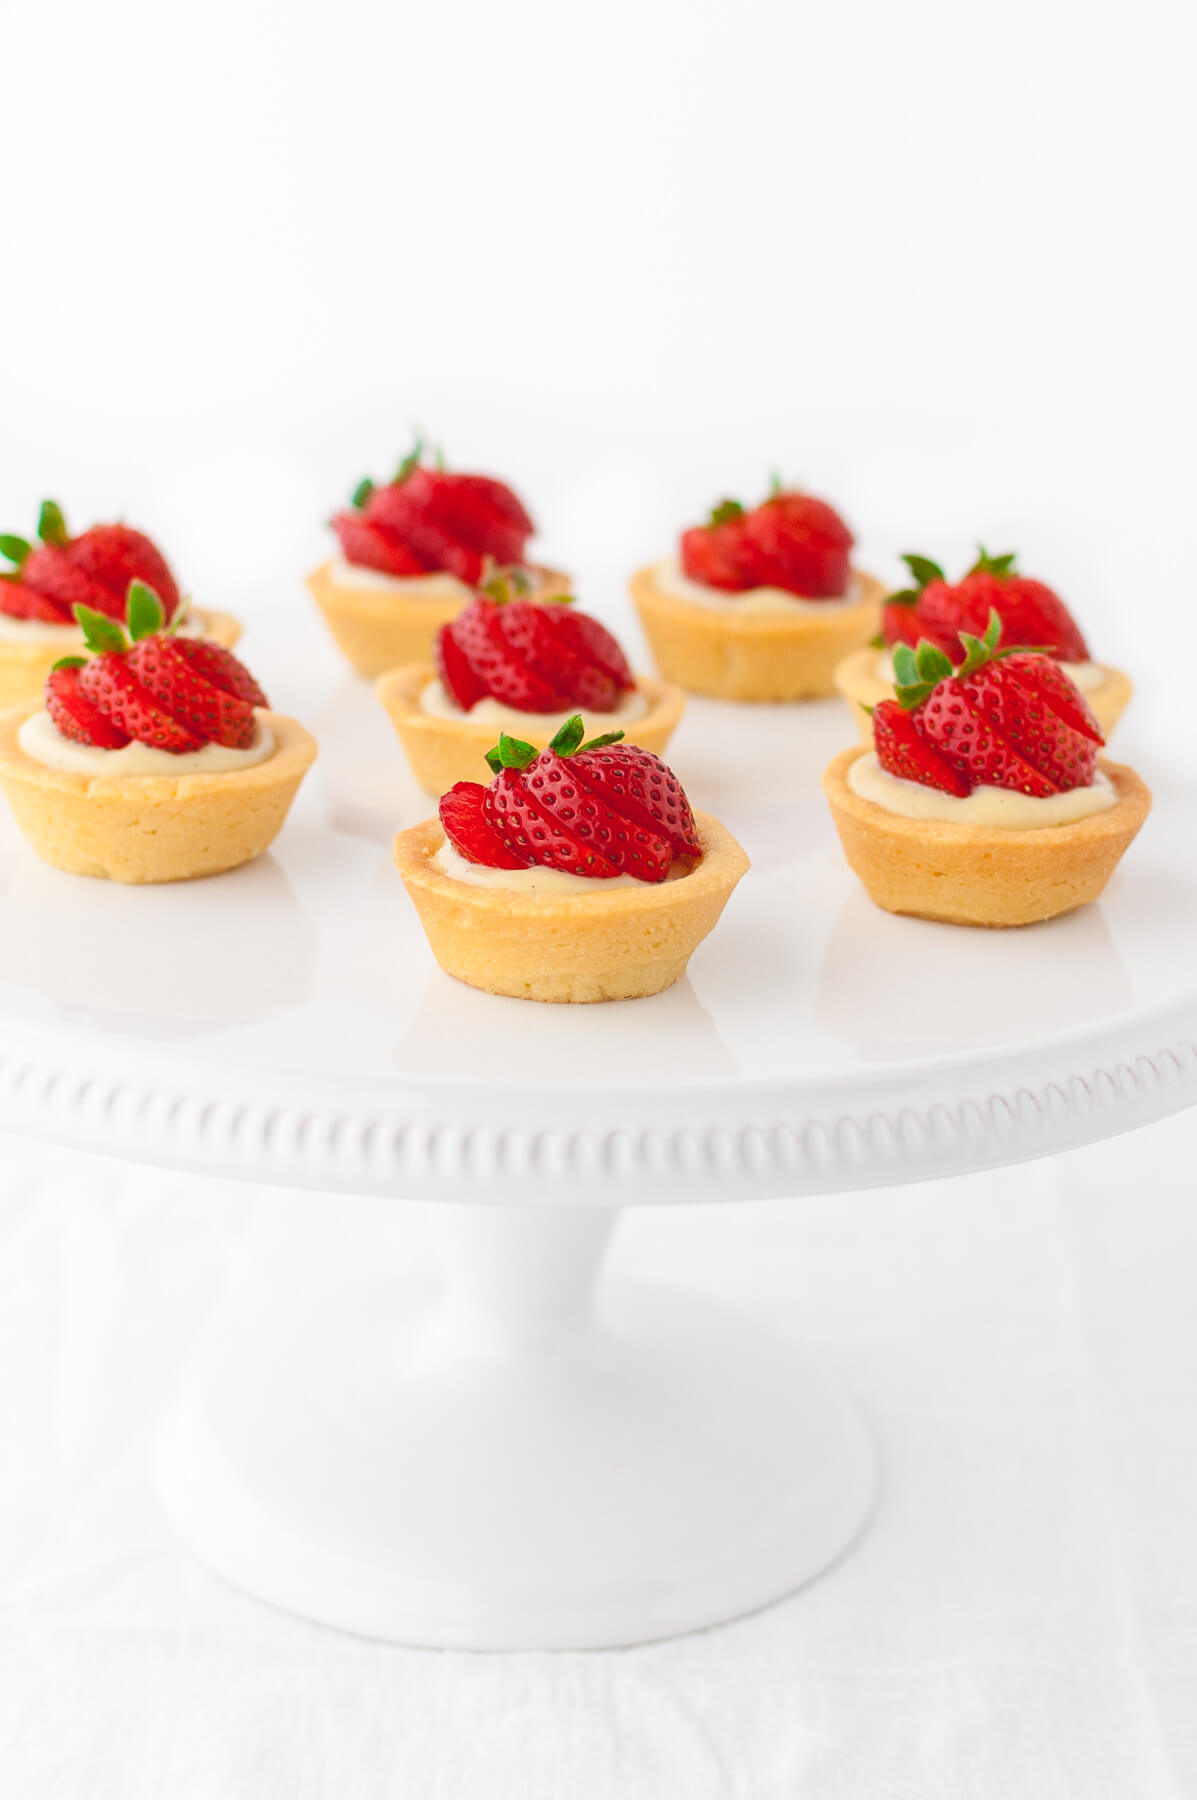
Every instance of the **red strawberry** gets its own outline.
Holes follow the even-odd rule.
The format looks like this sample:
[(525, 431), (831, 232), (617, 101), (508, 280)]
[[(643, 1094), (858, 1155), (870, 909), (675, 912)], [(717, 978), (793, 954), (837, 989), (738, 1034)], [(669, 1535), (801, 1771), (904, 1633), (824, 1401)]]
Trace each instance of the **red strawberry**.
[(895, 700), (884, 700), (873, 711), (873, 725), (876, 753), (881, 767), (894, 776), (965, 798), (971, 790), (971, 783), (966, 775), (946, 759), (921, 735), (912, 715)]
[(112, 749), (122, 748), (130, 742), (129, 736), (107, 717), (105, 713), (82, 693), (80, 686), (80, 666), (63, 666), (53, 670), (46, 682), (46, 708), (59, 732), (67, 738), (89, 745)]
[(213, 742), (232, 748), (248, 748), (253, 741), (256, 725), (253, 704), (226, 691), (206, 679), (187, 656), (180, 652), (178, 641), (164, 634), (154, 634), (137, 642), (127, 656), (126, 668), (180, 727), (193, 733), (201, 742)]
[(828, 504), (801, 493), (777, 493), (747, 517), (745, 533), (763, 559), (768, 571), (766, 583), (808, 598), (839, 598), (847, 592), (850, 576), (850, 553), (854, 538), (841, 518)]
[[(1086, 701), (1058, 666), (1045, 657), (1024, 652), (1000, 653), (1001, 620), (994, 610), (983, 639), (964, 633), (965, 660), (955, 671), (942, 651), (925, 641), (914, 651), (901, 644), (894, 651), (897, 696), (917, 737), (972, 785), (1000, 786), (1042, 797), (1092, 784), (1101, 736)], [(873, 717), (880, 759), (882, 739), (892, 728), (892, 715), (880, 706)], [(908, 778), (925, 779), (916, 769)]]
[(635, 746), (619, 743), (593, 750), (583, 749), (572, 761), (582, 780), (628, 820), (666, 838), (675, 857), (697, 857), (702, 853), (692, 812), (687, 797), (673, 772), (654, 754)]
[(231, 651), (214, 642), (205, 639), (177, 636), (172, 639), (176, 653), (189, 663), (194, 671), (223, 692), (255, 706), (268, 707), (267, 697), (254, 677)]
[[(421, 461), (423, 447), (420, 442), (401, 465), (394, 482), (379, 486), (364, 480), (352, 496), (356, 512), (339, 514), (333, 522), (348, 560), (399, 574), (443, 570), (474, 586), (482, 579), (487, 561), (500, 565), (521, 563), (534, 524), (513, 491), (492, 478), (425, 467)], [(399, 566), (397, 555), (405, 550), (417, 566), (409, 569)]]
[(684, 572), (693, 579), (726, 591), (741, 591), (760, 586), (775, 586), (800, 597), (816, 599), (842, 597), (849, 587), (852, 534), (837, 513), (825, 503), (803, 493), (775, 491), (762, 505), (747, 513), (736, 501), (723, 501), (712, 513), (706, 526), (686, 530), (681, 537), (681, 561)]
[(121, 747), (131, 739), (178, 755), (213, 742), (236, 748), (248, 748), (256, 732), (254, 706), (265, 704), (265, 696), (252, 676), (231, 652), (200, 640), (185, 639), (163, 632), (163, 610), (156, 594), (142, 582), (130, 584), (128, 603), (130, 642), (120, 625), (103, 614), (80, 606), (77, 615), (92, 660), (66, 659), (54, 669), (47, 683), (47, 708), (64, 735), (105, 748)]
[(62, 622), (71, 622), (74, 605), (82, 605), (110, 617), (118, 606), (123, 617), (124, 598), (118, 602), (113, 593), (76, 565), (66, 547), (54, 544), (35, 546), (21, 568), (22, 584), (32, 588), (57, 607)]
[(174, 753), (183, 753), (201, 748), (204, 739), (177, 722), (155, 702), (153, 695), (144, 687), (130, 668), (124, 652), (106, 651), (96, 656), (80, 670), (79, 691), (117, 727), (139, 742)]
[(1089, 652), (1084, 638), (1064, 603), (1047, 585), (1016, 573), (1014, 555), (991, 557), (983, 548), (974, 567), (957, 583), (948, 582), (942, 570), (929, 559), (912, 555), (905, 558), (918, 585), (891, 600), (883, 614), (883, 632), (887, 642), (917, 642), (920, 637), (938, 645), (954, 661), (964, 657), (961, 632), (980, 637), (991, 614), (996, 611), (1001, 621), (1004, 643), (1037, 649), (1063, 662), (1089, 661)]
[(111, 615), (124, 620), (126, 598), (130, 583), (135, 580), (143, 582), (157, 593), (168, 621), (175, 615), (180, 599), (177, 584), (164, 558), (149, 538), (126, 525), (97, 525), (68, 542), (67, 552), (76, 568), (111, 593)]
[(439, 803), (439, 816), (449, 841), (466, 860), (493, 868), (522, 868), (527, 866), (523, 859), (512, 854), (484, 817), (483, 804), (486, 789), (482, 784), (464, 781), (457, 783), (444, 794)]
[(358, 513), (341, 512), (333, 517), (332, 526), (337, 535), (346, 559), (355, 565), (402, 577), (417, 576), (429, 572), (416, 554), (392, 534)]
[(5, 575), (0, 577), (0, 613), (12, 618), (34, 619), (50, 623), (71, 623), (71, 614), (61, 604), (25, 584), (17, 578)]
[(724, 501), (714, 509), (706, 525), (688, 529), (681, 534), (680, 559), (682, 570), (690, 579), (724, 591), (745, 591), (764, 583), (764, 570), (756, 548), (746, 534), (747, 513), (735, 501)]
[(366, 502), (365, 511), (367, 522), (380, 528), (394, 541), (402, 544), (419, 559), (425, 569), (447, 571), (473, 587), (482, 579), (484, 559), (481, 553), (455, 535), (451, 528), (436, 517), (419, 478), (423, 471), (417, 472), (401, 482), (373, 489)]
[[(478, 803), (473, 784), (458, 784), (449, 817), (442, 816), (448, 834), (465, 855), (498, 867), (544, 865), (600, 880), (626, 873), (646, 882), (664, 881), (676, 856), (699, 857), (702, 852), (688, 803), (672, 772), (648, 753), (621, 745), (619, 731), (583, 744), (584, 725), (577, 714), (564, 725), (544, 752), (504, 735), (488, 759), (496, 775)], [(485, 825), (515, 862), (496, 862), (486, 835), (477, 828), (474, 808), (479, 804)]]
[(481, 594), (441, 631), (438, 640), (438, 665), (445, 687), (466, 711), (487, 695), (511, 707), (530, 712), (553, 712), (577, 705), (591, 711), (610, 711), (634, 684), (628, 665), (615, 639), (599, 623), (562, 602), (541, 603), (508, 598), (505, 586), (501, 592)]

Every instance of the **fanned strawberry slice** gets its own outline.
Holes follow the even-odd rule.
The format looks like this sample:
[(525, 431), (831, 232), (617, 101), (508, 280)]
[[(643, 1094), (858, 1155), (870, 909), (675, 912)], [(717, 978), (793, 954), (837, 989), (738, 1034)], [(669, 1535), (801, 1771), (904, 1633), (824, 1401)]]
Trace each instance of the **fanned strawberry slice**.
[(619, 742), (593, 750), (584, 747), (570, 759), (573, 767), (587, 787), (625, 817), (653, 834), (659, 834), (669, 843), (672, 857), (695, 857), (703, 854), (690, 804), (676, 776), (657, 756), (636, 746)]
[(224, 692), (252, 706), (269, 707), (268, 699), (256, 679), (231, 651), (208, 639), (185, 637), (179, 635), (171, 640), (177, 655), (183, 658), (199, 676)]
[(29, 619), (58, 624), (73, 624), (73, 618), (69, 608), (62, 603), (28, 586), (16, 577), (0, 575), (0, 613), (12, 618)]
[(418, 576), (428, 573), (428, 568), (409, 547), (379, 525), (357, 513), (342, 512), (334, 516), (332, 524), (346, 559), (355, 565), (402, 577)]
[(846, 593), (850, 577), (850, 553), (854, 538), (845, 523), (829, 505), (806, 494), (776, 490), (759, 507), (747, 512), (737, 501), (725, 500), (713, 510), (706, 525), (682, 532), (681, 561), (684, 572), (696, 581), (731, 593), (763, 586), (773, 586), (807, 599), (839, 598)]
[(969, 778), (921, 736), (912, 716), (895, 700), (884, 700), (874, 710), (872, 719), (876, 752), (881, 767), (896, 777), (941, 790), (958, 797), (966, 797), (971, 790)]
[(462, 781), (457, 783), (444, 794), (439, 803), (439, 817), (449, 841), (467, 861), (493, 868), (517, 869), (527, 866), (524, 860), (513, 853), (484, 817), (483, 804), (486, 789), (482, 784)]
[(173, 618), (180, 601), (179, 590), (167, 562), (152, 541), (142, 533), (122, 524), (94, 526), (67, 542), (67, 553), (77, 570), (111, 594), (110, 608), (101, 608), (117, 618), (124, 620), (126, 599), (130, 583), (137, 580), (152, 588), (159, 597), (167, 621)]
[(85, 664), (79, 672), (79, 690), (119, 729), (139, 742), (177, 754), (201, 748), (205, 739), (178, 722), (162, 708), (129, 668), (126, 654), (107, 650)]
[(47, 680), (45, 693), (46, 708), (58, 731), (71, 740), (84, 744), (109, 749), (124, 748), (130, 741), (130, 737), (81, 691), (80, 680), (81, 670), (77, 665), (54, 668)]
[(612, 878), (622, 870), (607, 852), (612, 846), (612, 814), (590, 796), (580, 801), (576, 784), (571, 782), (546, 797), (547, 768), (537, 769), (535, 761), (527, 771), (503, 767), (485, 793), (483, 804), (484, 816), (512, 853), (524, 857), (526, 867), (533, 862), (597, 879)]
[(194, 734), (199, 741), (217, 743), (230, 748), (247, 749), (253, 742), (256, 726), (253, 704), (224, 690), (205, 678), (189, 658), (181, 654), (177, 640), (158, 633), (136, 642), (126, 659), (126, 667), (156, 703), (167, 710), (177, 726)]
[(1083, 635), (1063, 601), (1046, 584), (1016, 573), (1014, 553), (992, 556), (982, 547), (976, 563), (959, 582), (949, 582), (941, 568), (928, 557), (912, 554), (904, 557), (916, 585), (892, 596), (883, 613), (883, 632), (887, 643), (931, 641), (954, 661), (964, 660), (963, 634), (980, 637), (994, 611), (1001, 621), (1003, 642), (1009, 647), (1025, 646), (1064, 662), (1088, 662), (1090, 653)]
[(56, 604), (66, 618), (71, 618), (75, 605), (82, 605), (105, 616), (124, 619), (125, 599), (97, 581), (84, 569), (77, 566), (67, 547), (56, 544), (36, 545), (23, 564), (21, 571), (22, 582)]
[(522, 711), (546, 713), (579, 706), (593, 712), (609, 712), (635, 683), (616, 640), (599, 623), (564, 602), (536, 602), (512, 597), (506, 583), (498, 577), (439, 634), (438, 661), (445, 687), (467, 711), (486, 695)]
[(402, 544), (417, 557), (426, 570), (441, 570), (454, 575), (472, 587), (482, 579), (484, 558), (482, 554), (456, 537), (447, 526), (430, 513), (413, 476), (399, 483), (373, 489), (366, 501), (365, 516), (368, 523), (381, 528), (394, 541)]

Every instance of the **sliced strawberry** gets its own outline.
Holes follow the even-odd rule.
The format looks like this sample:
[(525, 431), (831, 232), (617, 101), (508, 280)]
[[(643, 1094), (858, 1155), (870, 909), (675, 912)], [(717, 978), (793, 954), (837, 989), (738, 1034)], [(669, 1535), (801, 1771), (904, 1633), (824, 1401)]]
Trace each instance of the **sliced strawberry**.
[(965, 677), (942, 682), (919, 712), (920, 730), (964, 762), (974, 780), (1005, 787), (1016, 785), (1030, 792), (1065, 791), (1091, 783), (1100, 739), (1088, 728), (1078, 731), (1059, 714), (1034, 676), (1034, 665), (1049, 659), (1023, 655), (984, 665)]
[(1029, 578), (983, 568), (974, 570), (957, 583), (935, 580), (925, 585), (918, 596), (917, 611), (924, 636), (939, 644), (954, 661), (962, 659), (961, 631), (980, 637), (992, 612), (996, 611), (1002, 623), (1002, 642), (1010, 648), (1021, 645), (1044, 652), (1064, 661), (1078, 662), (1090, 659), (1087, 644), (1066, 606), (1044, 583)]
[(1043, 656), (1018, 654), (1006, 658), (1006, 666), (1016, 670), (1023, 687), (1038, 691), (1046, 702), (1067, 725), (1100, 746), (1106, 743), (1097, 720), (1085, 696), (1054, 660)]
[[(617, 871), (651, 882), (663, 880), (675, 856), (670, 836), (636, 819), (625, 804), (610, 805), (601, 782), (591, 784), (587, 755), (562, 756), (552, 749), (543, 751), (506, 791), (518, 788), (524, 803), (537, 809), (577, 843), (583, 851), (593, 848)], [(610, 755), (611, 747), (591, 754), (597, 762)]]
[(450, 626), (446, 624), (438, 634), (436, 644), (436, 662), (443, 685), (449, 694), (464, 711), (469, 711), (480, 700), (486, 697), (488, 691), (484, 682), (476, 672), (469, 658), (459, 644)]
[(203, 737), (178, 723), (161, 707), (128, 666), (128, 658), (123, 652), (105, 651), (86, 663), (80, 672), (80, 691), (120, 729), (139, 742), (174, 753), (182, 753), (203, 747)]
[(972, 785), (967, 776), (923, 738), (915, 722), (915, 716), (894, 700), (885, 700), (878, 704), (872, 715), (875, 747), (879, 763), (889, 774), (961, 797), (967, 796)]
[(358, 513), (342, 512), (333, 517), (332, 526), (337, 535), (346, 560), (358, 566), (401, 577), (416, 576), (428, 573), (428, 568), (412, 550), (391, 533)]
[(545, 679), (513, 650), (506, 637), (501, 616), (507, 609), (486, 596), (479, 596), (451, 623), (450, 630), (453, 640), (487, 694), (518, 711), (551, 712), (560, 710), (568, 701), (551, 679)]
[(473, 587), (482, 579), (483, 555), (457, 538), (453, 532), (429, 513), (419, 478), (423, 471), (417, 472), (400, 483), (373, 489), (366, 502), (365, 511), (367, 521), (380, 527), (411, 550), (427, 569), (447, 571)]
[(66, 605), (29, 587), (18, 578), (5, 575), (0, 577), (0, 613), (12, 618), (40, 620), (47, 623), (74, 624), (72, 614)]
[(522, 558), (533, 523), (511, 491), (487, 478), (460, 475), (452, 472), (417, 468), (401, 485), (409, 506), (416, 508), (425, 520), (462, 545), (501, 564), (518, 563)]
[(23, 583), (59, 606), (67, 617), (71, 616), (74, 606), (80, 604), (114, 618), (124, 619), (125, 595), (118, 596), (73, 562), (69, 547), (58, 544), (39, 544), (34, 547), (22, 565), (21, 576)]
[(828, 504), (801, 493), (778, 493), (744, 519), (744, 535), (757, 552), (767, 570), (763, 584), (775, 586), (807, 599), (840, 598), (846, 593), (850, 577), (850, 553), (854, 537), (837, 513)]
[(920, 640), (929, 640), (948, 654), (954, 653), (959, 657), (959, 640), (953, 632), (945, 642), (923, 620), (917, 607), (901, 601), (891, 601), (884, 604), (882, 616), (882, 635), (889, 649), (900, 642), (915, 647)]
[(256, 726), (253, 705), (205, 679), (189, 658), (180, 652), (177, 641), (163, 634), (154, 634), (136, 643), (125, 658), (127, 669), (179, 727), (194, 734), (201, 742), (213, 742), (232, 748), (247, 749), (253, 742)]
[[(604, 850), (613, 844), (614, 815), (591, 796), (580, 797), (576, 782), (563, 778), (564, 761), (551, 750), (542, 752), (527, 769), (502, 768), (484, 794), (483, 814), (513, 854), (522, 856), (526, 866), (536, 863), (592, 878), (605, 879), (620, 874), (620, 868)], [(550, 784), (550, 768), (558, 778)]]
[(66, 554), (79, 571), (111, 595), (111, 605), (103, 610), (120, 619), (124, 620), (127, 593), (131, 581), (138, 580), (153, 588), (158, 595), (168, 622), (179, 606), (179, 590), (167, 562), (152, 541), (142, 533), (124, 525), (96, 525), (67, 543)]
[[(622, 648), (611, 632), (597, 620), (573, 606), (546, 605), (543, 610), (550, 613), (559, 644), (569, 648), (581, 662), (592, 664), (614, 684), (616, 695), (630, 691), (634, 686), (634, 678)], [(576, 703), (591, 710), (607, 710), (578, 692), (572, 696)]]
[(210, 640), (178, 636), (171, 640), (177, 654), (185, 660), (199, 676), (224, 692), (246, 702), (251, 706), (268, 707), (268, 699), (255, 678), (231, 651)]
[(444, 794), (439, 803), (439, 817), (449, 841), (466, 860), (488, 867), (513, 869), (528, 866), (524, 860), (514, 854), (485, 818), (482, 805), (487, 790), (482, 784), (464, 781), (457, 783)]
[(583, 750), (570, 759), (571, 765), (587, 787), (630, 821), (668, 840), (673, 857), (696, 857), (702, 854), (692, 810), (681, 784), (671, 770), (657, 756), (636, 746), (619, 743), (591, 751)]
[(59, 732), (68, 739), (89, 745), (109, 749), (120, 749), (130, 742), (129, 736), (114, 723), (81, 691), (80, 678), (82, 671), (79, 667), (68, 667), (53, 670), (47, 680), (45, 693), (46, 708)]
[(719, 522), (689, 529), (682, 533), (680, 543), (680, 562), (684, 574), (694, 581), (725, 591), (745, 591), (764, 584), (765, 569), (756, 547), (748, 538), (745, 531), (745, 515), (739, 515)]

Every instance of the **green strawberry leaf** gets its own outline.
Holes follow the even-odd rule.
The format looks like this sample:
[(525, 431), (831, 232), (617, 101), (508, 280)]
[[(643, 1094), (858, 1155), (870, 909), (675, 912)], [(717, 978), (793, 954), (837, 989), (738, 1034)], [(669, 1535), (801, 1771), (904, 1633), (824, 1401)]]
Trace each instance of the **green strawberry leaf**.
[(20, 568), (31, 552), (32, 547), (28, 541), (16, 535), (0, 534), (0, 554)]
[[(501, 733), (498, 745), (494, 751), (487, 753), (487, 760), (496, 771), (500, 768), (526, 769), (540, 753), (535, 746), (514, 738), (505, 733)], [(497, 765), (492, 760), (496, 755), (498, 759)]]
[(724, 499), (711, 510), (708, 520), (708, 527), (717, 527), (743, 516), (745, 511), (743, 505), (735, 500)]
[(583, 743), (580, 748), (580, 753), (587, 752), (610, 746), (624, 739), (625, 733), (621, 730), (615, 730), (600, 735)]
[(784, 487), (782, 477), (779, 471), (774, 470), (770, 472), (769, 483), (769, 498), (775, 498), (784, 491)]
[(423, 438), (418, 436), (411, 450), (401, 461), (393, 481), (393, 485), (398, 485), (405, 481), (419, 465), (425, 448)]
[(351, 504), (356, 510), (364, 507), (375, 488), (375, 483), (371, 478), (367, 477), (361, 480), (354, 489), (351, 496)]
[(941, 567), (929, 558), (913, 553), (904, 553), (902, 557), (917, 585), (919, 592), (932, 581), (945, 581), (946, 577)]
[(52, 664), (52, 673), (62, 670), (82, 667), (86, 665), (86, 658), (76, 655), (69, 655), (60, 658)]
[(549, 748), (560, 756), (567, 757), (575, 753), (581, 745), (585, 736), (585, 728), (582, 716), (578, 713), (567, 719), (551, 740)]
[(869, 641), (869, 647), (876, 649), (884, 649), (886, 646), (886, 641), (883, 633), (879, 632), (871, 637)]
[[(917, 650), (904, 643), (896, 644), (893, 651), (893, 661), (896, 697), (905, 709), (912, 710), (925, 700), (942, 677), (930, 680), (922, 674), (920, 664), (922, 653), (930, 651), (933, 657), (943, 655), (925, 640), (921, 640)], [(950, 674), (952, 668), (945, 656), (944, 661)]]
[(978, 559), (968, 572), (969, 574), (986, 573), (1002, 578), (1016, 573), (1016, 553), (1008, 553), (998, 556), (990, 556), (983, 545), (978, 545)]
[(884, 602), (885, 606), (893, 606), (914, 607), (918, 603), (920, 596), (920, 589), (908, 588), (887, 595)]
[(57, 503), (51, 500), (45, 500), (40, 509), (37, 533), (42, 542), (62, 547), (69, 541), (63, 513)]
[(952, 663), (944, 652), (927, 640), (921, 639), (915, 650), (915, 660), (920, 680), (935, 684), (952, 674)]
[(165, 621), (165, 612), (160, 598), (154, 589), (140, 580), (134, 580), (128, 585), (126, 615), (129, 635), (133, 643), (162, 631)]
[(86, 647), (97, 655), (106, 652), (124, 653), (129, 647), (125, 632), (117, 621), (80, 603), (76, 603), (73, 609), (76, 620), (83, 632)]
[(502, 570), (496, 569), (481, 583), (479, 590), (500, 605), (508, 603), (514, 598), (525, 596), (531, 591), (531, 583), (525, 570), (515, 565)]

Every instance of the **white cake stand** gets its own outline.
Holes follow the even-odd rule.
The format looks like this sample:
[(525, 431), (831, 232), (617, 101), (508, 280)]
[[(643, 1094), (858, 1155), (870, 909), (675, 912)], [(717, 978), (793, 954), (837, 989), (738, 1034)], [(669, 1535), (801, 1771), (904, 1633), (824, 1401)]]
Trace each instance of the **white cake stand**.
[(895, 919), (874, 911), (841, 861), (817, 778), (850, 729), (838, 702), (791, 710), (693, 705), (670, 755), (697, 801), (729, 822), (755, 863), (682, 985), (652, 1000), (587, 1008), (547, 1007), (486, 997), (451, 982), (435, 965), (389, 859), (393, 830), (428, 813), (367, 690), (332, 671), (327, 647), (305, 620), (249, 649), (272, 699), (315, 727), (323, 753), (275, 854), (234, 875), (168, 888), (130, 891), (46, 870), (0, 821), (0, 1122), (79, 1146), (237, 1178), (442, 1201), (445, 1286), (426, 1294), (385, 1271), (228, 1345), (192, 1377), (163, 1430), (156, 1472), (162, 1499), (184, 1540), (211, 1566), (256, 1595), (308, 1618), (398, 1642), (483, 1648), (592, 1647), (632, 1643), (720, 1621), (783, 1595), (828, 1565), (863, 1526), (875, 1493), (872, 1449), (858, 1417), (784, 1338), (680, 1293), (599, 1280), (620, 1208), (649, 1202), (737, 1200), (893, 1184), (1043, 1155), (1133, 1127), (1197, 1100), (1197, 981), (1190, 928), (1197, 885), (1197, 805), (1160, 778), (1142, 735), (1135, 756), (1157, 789), (1157, 812), (1099, 907), (1030, 931), (985, 934)]

